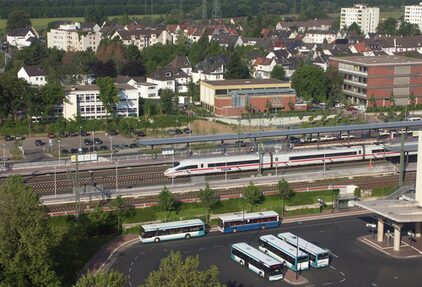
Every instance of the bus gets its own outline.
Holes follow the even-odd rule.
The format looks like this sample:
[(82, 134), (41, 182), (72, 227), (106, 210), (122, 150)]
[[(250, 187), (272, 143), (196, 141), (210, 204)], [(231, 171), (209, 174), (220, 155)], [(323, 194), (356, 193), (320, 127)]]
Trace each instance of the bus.
[(305, 270), (309, 269), (309, 258), (307, 254), (299, 250), (293, 246), (273, 235), (270, 234), (261, 236), (259, 240), (259, 249), (263, 252), (278, 260), (279, 260), (286, 264), (287, 267), (293, 271), (298, 271)]
[(205, 236), (205, 224), (202, 220), (198, 219), (191, 219), (193, 220), (188, 220), (172, 222), (154, 224), (142, 225), (140, 228), (140, 233), (139, 238), (141, 242), (146, 243), (154, 242), (158, 243), (158, 242), (166, 240), (181, 239), (189, 239), (193, 237)]
[(280, 226), (280, 219), (279, 214), (273, 211), (264, 211), (266, 212), (244, 213), (237, 213), (233, 214), (223, 215), (218, 218), (218, 230), (223, 233), (228, 233), (240, 231), (254, 230), (259, 229), (274, 228)]
[(330, 252), (325, 249), (319, 247), (293, 234), (289, 232), (284, 232), (286, 233), (281, 233), (276, 236), (285, 241), (291, 245), (298, 248), (309, 255), (309, 263), (312, 267), (317, 268), (325, 267), (329, 266), (330, 260)]
[(252, 247), (246, 243), (236, 243), (231, 246), (231, 258), (237, 262), (241, 265), (246, 267), (260, 276), (270, 281), (274, 281), (283, 279), (284, 275), (282, 262), (271, 257)]

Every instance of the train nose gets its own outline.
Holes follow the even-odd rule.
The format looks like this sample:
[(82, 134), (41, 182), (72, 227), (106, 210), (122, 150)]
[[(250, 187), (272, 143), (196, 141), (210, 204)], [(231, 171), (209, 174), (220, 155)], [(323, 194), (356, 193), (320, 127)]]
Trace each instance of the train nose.
[(172, 171), (171, 169), (168, 169), (164, 171), (164, 176), (170, 177), (169, 176), (171, 175)]

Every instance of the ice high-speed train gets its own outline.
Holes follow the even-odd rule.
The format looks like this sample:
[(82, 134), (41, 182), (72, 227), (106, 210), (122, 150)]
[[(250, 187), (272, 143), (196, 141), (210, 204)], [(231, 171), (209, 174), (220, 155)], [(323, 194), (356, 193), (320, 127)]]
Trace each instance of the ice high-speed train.
[[(327, 163), (355, 161), (396, 157), (400, 155), (400, 152), (385, 151), (383, 146), (377, 145), (369, 145), (367, 146), (333, 147), (328, 147), (324, 149), (300, 150), (287, 152), (269, 153), (260, 154), (262, 158), (261, 163), (261, 169), (279, 168), (283, 168), (292, 166), (315, 165)], [(201, 175), (216, 173), (256, 170), (259, 169), (260, 162), (258, 152), (253, 154), (222, 156), (186, 159), (175, 163), (173, 167), (168, 169), (164, 173), (165, 176), (170, 177)]]

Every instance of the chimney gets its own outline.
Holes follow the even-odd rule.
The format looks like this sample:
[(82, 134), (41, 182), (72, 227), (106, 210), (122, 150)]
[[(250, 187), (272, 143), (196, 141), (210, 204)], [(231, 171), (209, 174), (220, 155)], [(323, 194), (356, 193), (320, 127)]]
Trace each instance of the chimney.
[[(417, 165), (416, 183), (415, 194), (415, 200), (421, 208), (422, 206), (422, 157), (418, 156)], [(422, 155), (422, 131), (418, 131), (418, 155)]]

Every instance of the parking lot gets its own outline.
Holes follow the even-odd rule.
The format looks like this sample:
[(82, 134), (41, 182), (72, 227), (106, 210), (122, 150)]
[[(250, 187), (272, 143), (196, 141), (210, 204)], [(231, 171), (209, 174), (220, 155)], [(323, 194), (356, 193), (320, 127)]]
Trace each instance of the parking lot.
[(285, 224), (276, 229), (224, 235), (214, 231), (202, 238), (178, 241), (164, 242), (157, 244), (147, 244), (137, 243), (119, 254), (111, 267), (124, 273), (128, 280), (126, 286), (137, 286), (143, 282), (150, 271), (158, 268), (160, 259), (168, 254), (172, 250), (179, 250), (184, 256), (199, 255), (202, 267), (206, 268), (214, 264), (218, 267), (220, 274), (219, 279), (228, 286), (238, 287), (243, 286), (272, 286), (289, 285), (285, 282), (269, 282), (231, 260), (230, 255), (230, 245), (237, 242), (246, 242), (255, 247), (258, 247), (258, 237), (264, 234), (275, 234), (288, 231), (298, 235), (305, 239), (331, 251), (333, 255), (330, 267), (319, 269), (307, 270), (301, 273), (309, 282), (303, 286), (421, 286), (414, 278), (419, 269), (422, 259), (401, 260), (392, 258), (380, 253), (358, 241), (358, 237), (369, 232), (364, 225), (373, 219), (369, 217), (348, 217), (344, 218)]

